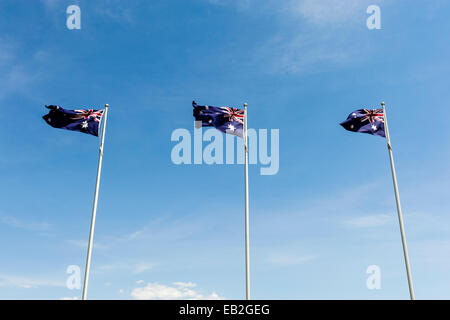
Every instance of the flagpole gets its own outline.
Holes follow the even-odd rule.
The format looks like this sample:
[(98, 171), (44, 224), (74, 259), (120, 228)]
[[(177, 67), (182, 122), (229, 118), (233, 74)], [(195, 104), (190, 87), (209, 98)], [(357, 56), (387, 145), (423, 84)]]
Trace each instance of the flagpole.
[(109, 105), (107, 103), (105, 106), (105, 112), (103, 118), (103, 122), (101, 138), (101, 142), (99, 150), (99, 157), (97, 174), (95, 190), (93, 205), (91, 223), (87, 255), (85, 271), (83, 290), (82, 296), (82, 300), (86, 300), (88, 285), (90, 266), (93, 240), (97, 208), (99, 187), (100, 181), (103, 153), (104, 140), (105, 136), (106, 124), (108, 109)]
[(249, 246), (249, 203), (248, 180), (248, 157), (247, 120), (247, 103), (244, 103), (244, 136), (245, 158), (245, 242), (246, 264), (246, 300), (250, 300), (250, 267)]
[(407, 274), (410, 296), (411, 300), (415, 299), (413, 286), (411, 273), (409, 260), (407, 247), (405, 234), (401, 207), (396, 175), (392, 150), (389, 133), (387, 120), (385, 107), (385, 103), (383, 101), (381, 104), (383, 109), (383, 113), (385, 122), (385, 130), (388, 150), (389, 152), (391, 168), (397, 208), (399, 222), (401, 234), (402, 243)]

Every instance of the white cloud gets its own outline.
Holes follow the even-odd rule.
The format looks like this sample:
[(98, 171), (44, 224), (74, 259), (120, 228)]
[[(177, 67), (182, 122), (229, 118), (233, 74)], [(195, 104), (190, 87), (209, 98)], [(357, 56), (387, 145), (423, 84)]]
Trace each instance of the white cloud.
[(79, 300), (79, 298), (75, 296), (73, 297), (63, 297), (59, 299), (61, 300)]
[(193, 289), (197, 285), (191, 282), (186, 283), (182, 282), (176, 282), (169, 286), (163, 285), (156, 283), (149, 283), (144, 287), (134, 288), (131, 293), (132, 297), (139, 300), (177, 300), (181, 299), (194, 300), (215, 300), (224, 299), (214, 292), (208, 295), (204, 295)]
[(381, 214), (377, 215), (373, 215), (353, 218), (346, 221), (345, 222), (346, 225), (351, 227), (360, 228), (377, 227), (385, 225), (392, 221), (392, 217), (389, 215), (384, 214)]

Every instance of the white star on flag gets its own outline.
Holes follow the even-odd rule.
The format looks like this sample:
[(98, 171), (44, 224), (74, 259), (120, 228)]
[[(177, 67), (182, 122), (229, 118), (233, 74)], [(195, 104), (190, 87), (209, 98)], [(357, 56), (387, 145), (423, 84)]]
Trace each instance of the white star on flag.
[(230, 123), (228, 127), (230, 131), (234, 132), (235, 131), (235, 127), (231, 124)]
[(83, 121), (85, 122), (82, 122), (81, 127), (84, 129), (88, 128), (88, 124), (87, 121)]

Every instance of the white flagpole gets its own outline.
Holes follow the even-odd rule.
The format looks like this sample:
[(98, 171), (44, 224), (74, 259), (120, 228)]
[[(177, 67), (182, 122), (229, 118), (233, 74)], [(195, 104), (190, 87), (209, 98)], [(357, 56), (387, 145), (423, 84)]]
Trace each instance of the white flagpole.
[(385, 132), (387, 141), (387, 145), (389, 152), (391, 168), (394, 188), (398, 215), (399, 222), (404, 255), (404, 258), (406, 267), (408, 282), (411, 301), (415, 299), (413, 286), (411, 273), (409, 260), (407, 247), (405, 234), (403, 222), (402, 212), (398, 188), (394, 163), (392, 150), (389, 133), (387, 120), (385, 107), (385, 103), (383, 101), (381, 104), (383, 109), (383, 113), (385, 122)]
[(246, 299), (250, 301), (250, 267), (249, 246), (249, 203), (248, 180), (248, 160), (247, 127), (247, 103), (244, 103), (244, 136), (245, 158), (245, 242), (246, 264)]
[(85, 271), (83, 290), (82, 296), (82, 300), (86, 300), (88, 285), (90, 266), (91, 257), (94, 232), (96, 216), (97, 207), (98, 199), (98, 195), (100, 180), (102, 163), (103, 153), (103, 149), (105, 134), (108, 109), (109, 105), (107, 103), (105, 106), (105, 112), (103, 116), (103, 122), (101, 138), (101, 142), (99, 150), (99, 157), (97, 174), (95, 190), (93, 206), (91, 223), (87, 255)]

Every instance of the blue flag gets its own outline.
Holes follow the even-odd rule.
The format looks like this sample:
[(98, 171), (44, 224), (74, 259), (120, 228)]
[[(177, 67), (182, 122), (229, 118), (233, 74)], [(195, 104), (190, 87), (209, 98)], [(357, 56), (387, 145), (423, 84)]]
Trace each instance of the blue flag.
[(384, 114), (382, 109), (359, 109), (350, 114), (346, 120), (339, 124), (344, 128), (349, 131), (365, 133), (385, 137)]
[(201, 121), (201, 126), (206, 127), (210, 126), (214, 127), (220, 131), (238, 136), (243, 137), (244, 114), (244, 110), (240, 110), (236, 108), (228, 107), (199, 106), (198, 106), (194, 100), (192, 103), (193, 107), (193, 114), (195, 118), (195, 121)]
[(51, 126), (55, 128), (59, 128), (68, 130), (77, 131), (96, 136), (98, 136), (99, 124), (103, 115), (104, 110), (96, 110), (92, 109), (84, 110), (70, 110), (64, 109), (59, 106), (50, 105), (45, 107), (50, 109), (49, 113), (43, 116), (43, 119)]

